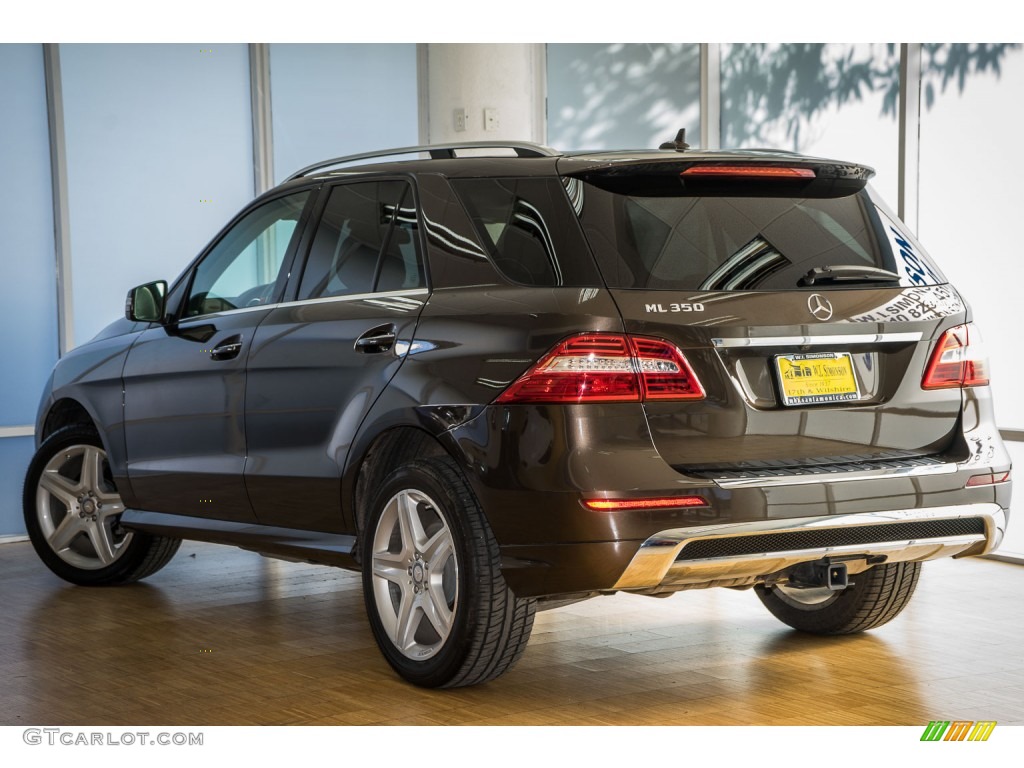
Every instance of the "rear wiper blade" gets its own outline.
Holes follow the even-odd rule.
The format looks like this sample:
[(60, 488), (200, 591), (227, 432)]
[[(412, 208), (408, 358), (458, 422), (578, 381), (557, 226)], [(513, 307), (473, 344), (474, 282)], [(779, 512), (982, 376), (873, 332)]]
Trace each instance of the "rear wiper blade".
[(829, 265), (810, 269), (798, 282), (798, 286), (810, 286), (825, 283), (861, 283), (884, 282), (899, 282), (900, 275), (891, 271), (865, 265)]

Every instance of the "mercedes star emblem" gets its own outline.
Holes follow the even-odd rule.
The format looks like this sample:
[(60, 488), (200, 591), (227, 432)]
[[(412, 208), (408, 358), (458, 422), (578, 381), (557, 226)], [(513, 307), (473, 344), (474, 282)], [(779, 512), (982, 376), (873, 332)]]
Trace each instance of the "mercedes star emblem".
[(830, 302), (824, 297), (819, 294), (815, 293), (809, 296), (807, 302), (808, 308), (811, 314), (820, 321), (827, 321), (833, 316), (833, 308)]

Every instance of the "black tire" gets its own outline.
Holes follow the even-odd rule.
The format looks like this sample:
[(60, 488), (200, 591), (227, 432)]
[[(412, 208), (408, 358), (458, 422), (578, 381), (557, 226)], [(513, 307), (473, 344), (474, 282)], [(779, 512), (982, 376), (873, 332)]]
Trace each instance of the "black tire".
[[(758, 596), (771, 613), (782, 622), (800, 631), (822, 635), (853, 634), (878, 627), (894, 619), (908, 604), (918, 583), (921, 567), (920, 562), (899, 562), (875, 566), (851, 577), (852, 584), (843, 591), (834, 593), (817, 603), (801, 603), (801, 591), (783, 587), (765, 588), (762, 584), (755, 587)], [(814, 593), (803, 591), (805, 601)]]
[(101, 439), (92, 427), (75, 424), (57, 430), (44, 441), (29, 464), (23, 492), (23, 504), (26, 528), (34, 548), (42, 561), (58, 576), (72, 583), (85, 586), (100, 586), (130, 583), (153, 574), (169, 562), (180, 546), (179, 539), (122, 530), (118, 524), (123, 507), (112, 479)]
[[(396, 672), (410, 683), (427, 688), (468, 686), (491, 681), (509, 670), (523, 654), (532, 629), (537, 601), (516, 598), (502, 578), (499, 547), (473, 493), (456, 464), (447, 456), (412, 461), (392, 472), (372, 497), (362, 538), (364, 598), (370, 626), (383, 655)], [(405, 604), (412, 606), (405, 621), (398, 615)], [(409, 532), (413, 514), (418, 522), (418, 534)]]

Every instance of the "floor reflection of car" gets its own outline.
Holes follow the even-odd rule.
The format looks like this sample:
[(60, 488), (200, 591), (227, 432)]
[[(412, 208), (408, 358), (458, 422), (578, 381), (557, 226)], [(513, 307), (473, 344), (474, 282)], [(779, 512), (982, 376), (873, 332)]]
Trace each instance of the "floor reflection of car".
[(463, 686), (498, 678), (523, 654), (537, 610), (616, 591), (657, 596), (707, 586), (751, 589), (774, 615), (793, 628), (824, 635), (857, 632), (887, 623), (910, 601), (924, 560), (990, 552), (1003, 538), (1010, 500), (1010, 462), (993, 422), (987, 366), (968, 307), (908, 230), (867, 185), (870, 168), (767, 150), (692, 152), (680, 140), (657, 151), (563, 154), (529, 143), (504, 148), (432, 146), (335, 159), (304, 169), (245, 208), (173, 282), (156, 281), (131, 290), (124, 318), (60, 360), (43, 396), (24, 500), (28, 531), (40, 557), (59, 576), (82, 585), (119, 584), (150, 576), (170, 560), (183, 537), (234, 545), (273, 555), (361, 570), (369, 622), (384, 657), (403, 678), (422, 686)]

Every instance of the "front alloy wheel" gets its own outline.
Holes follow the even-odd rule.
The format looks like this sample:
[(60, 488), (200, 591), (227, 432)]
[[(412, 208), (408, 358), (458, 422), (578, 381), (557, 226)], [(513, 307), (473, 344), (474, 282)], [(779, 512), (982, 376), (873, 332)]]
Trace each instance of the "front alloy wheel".
[(173, 557), (180, 544), (178, 539), (124, 530), (119, 523), (125, 508), (114, 483), (107, 456), (98, 434), (90, 427), (76, 424), (57, 430), (44, 440), (29, 465), (24, 488), (23, 501), (26, 528), (33, 546), (41, 560), (61, 578), (79, 585), (105, 585), (127, 583), (141, 579), (159, 570)]
[(125, 508), (112, 482), (105, 452), (102, 448), (87, 444), (76, 444), (55, 453), (43, 468), (37, 484), (36, 509), (40, 531), (47, 544), (60, 559), (73, 567), (85, 570), (96, 570), (109, 566), (125, 553), (133, 535), (118, 528), (118, 517)]

